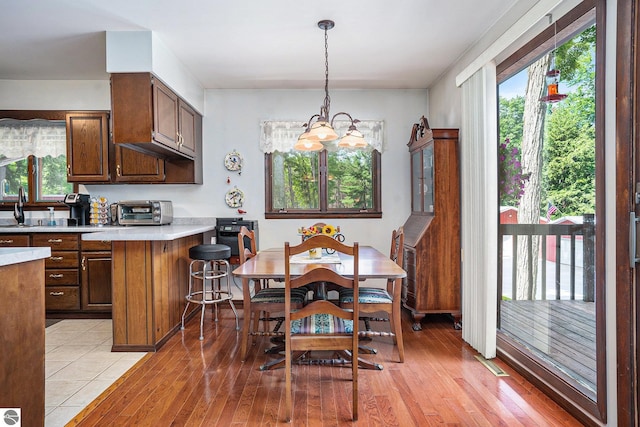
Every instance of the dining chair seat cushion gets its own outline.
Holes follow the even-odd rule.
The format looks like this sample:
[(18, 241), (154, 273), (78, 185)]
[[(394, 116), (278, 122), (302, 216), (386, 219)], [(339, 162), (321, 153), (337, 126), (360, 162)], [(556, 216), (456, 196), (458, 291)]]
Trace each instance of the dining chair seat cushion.
[(342, 333), (349, 334), (353, 333), (353, 321), (344, 319), (329, 314), (321, 313), (291, 321), (291, 334), (329, 334)]
[[(251, 303), (280, 303), (284, 304), (284, 288), (266, 288), (258, 291), (255, 295), (251, 297)], [(307, 291), (303, 289), (294, 289), (292, 292), (292, 304), (305, 304), (307, 297)]]
[[(386, 289), (370, 287), (359, 287), (359, 301), (361, 304), (372, 303), (392, 303), (393, 299)], [(339, 303), (342, 304), (353, 303), (353, 289), (340, 289), (339, 298)]]

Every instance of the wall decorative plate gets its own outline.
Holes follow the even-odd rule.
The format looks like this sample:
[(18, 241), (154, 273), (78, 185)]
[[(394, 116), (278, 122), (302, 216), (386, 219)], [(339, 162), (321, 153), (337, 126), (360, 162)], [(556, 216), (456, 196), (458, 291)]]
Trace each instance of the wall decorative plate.
[(239, 153), (234, 150), (226, 155), (224, 159), (224, 164), (227, 170), (232, 171), (240, 171), (242, 167), (242, 158)]
[(241, 190), (236, 187), (227, 191), (225, 197), (225, 201), (228, 206), (233, 208), (242, 207), (244, 200), (244, 194)]

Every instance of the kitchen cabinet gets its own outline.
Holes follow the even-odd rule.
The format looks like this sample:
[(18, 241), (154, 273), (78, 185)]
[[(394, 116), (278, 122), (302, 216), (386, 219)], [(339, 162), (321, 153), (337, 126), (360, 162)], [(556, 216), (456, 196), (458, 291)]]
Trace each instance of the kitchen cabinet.
[(165, 160), (145, 154), (123, 146), (114, 146), (115, 166), (114, 182), (119, 183), (160, 183), (166, 181), (165, 168)]
[(409, 310), (414, 320), (413, 330), (421, 330), (420, 322), (427, 313), (448, 313), (454, 317), (454, 326), (459, 327), (461, 320), (460, 197), (460, 182), (458, 142), (458, 129), (430, 129), (426, 118), (422, 117), (419, 123), (414, 125), (409, 143), (411, 174), (411, 199), (412, 211), (404, 226), (405, 237), (404, 244), (404, 268), (407, 272), (407, 277), (403, 283), (402, 301), (405, 308)]
[[(154, 241), (136, 240), (112, 241), (113, 273), (112, 279), (113, 289), (113, 351), (157, 351), (180, 326), (182, 314), (185, 307), (185, 296), (188, 290), (189, 276), (189, 248), (203, 243), (203, 233), (199, 233), (172, 240), (158, 240)], [(199, 313), (198, 307), (194, 307), (189, 316)]]
[(201, 154), (201, 135), (201, 116), (181, 98), (159, 79), (151, 73), (113, 73), (111, 77), (113, 140), (114, 144), (121, 144), (133, 149), (162, 158), (195, 159)]
[(17, 234), (13, 235), (9, 234), (0, 234), (0, 247), (30, 247), (30, 236), (23, 234)]
[[(2, 277), (2, 297), (0, 301), (0, 323), (2, 327), (2, 363), (0, 363), (0, 383), (3, 389), (2, 398), (3, 414), (8, 413), (7, 408), (21, 408), (21, 426), (43, 426), (45, 414), (45, 325), (44, 280), (44, 254), (28, 261), (0, 266), (0, 277)], [(1, 425), (12, 425), (12, 419), (5, 416)], [(4, 240), (8, 236), (1, 236)]]
[(80, 183), (109, 182), (110, 178), (109, 167), (109, 141), (108, 124), (109, 116), (107, 112), (71, 112), (66, 114), (67, 162), (67, 181)]
[(82, 311), (111, 311), (111, 241), (81, 241), (81, 281)]
[(32, 245), (38, 247), (51, 247), (51, 256), (45, 260), (45, 305), (47, 311), (80, 310), (80, 297), (78, 268), (79, 264), (78, 255), (78, 235), (74, 233), (37, 233), (32, 235)]
[[(93, 242), (84, 244), (80, 248), (80, 233), (31, 233), (32, 247), (51, 247), (51, 256), (45, 260), (45, 302), (47, 314), (70, 315), (77, 317), (105, 317), (111, 314), (111, 249), (110, 242)], [(7, 240), (7, 235), (1, 235), (2, 239)]]

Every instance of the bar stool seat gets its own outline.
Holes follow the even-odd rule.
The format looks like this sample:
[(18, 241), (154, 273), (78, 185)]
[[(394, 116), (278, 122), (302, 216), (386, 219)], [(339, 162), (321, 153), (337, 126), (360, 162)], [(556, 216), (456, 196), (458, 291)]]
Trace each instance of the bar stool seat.
[(221, 244), (203, 244), (189, 248), (189, 255), (192, 260), (189, 267), (189, 290), (185, 298), (187, 302), (182, 316), (181, 329), (184, 330), (184, 322), (190, 303), (201, 304), (200, 327), (200, 340), (204, 340), (203, 331), (205, 305), (214, 304), (215, 321), (218, 321), (218, 304), (223, 302), (228, 301), (234, 313), (236, 320), (236, 330), (239, 330), (238, 314), (234, 305), (229, 279), (230, 267), (228, 260), (231, 255), (231, 247)]

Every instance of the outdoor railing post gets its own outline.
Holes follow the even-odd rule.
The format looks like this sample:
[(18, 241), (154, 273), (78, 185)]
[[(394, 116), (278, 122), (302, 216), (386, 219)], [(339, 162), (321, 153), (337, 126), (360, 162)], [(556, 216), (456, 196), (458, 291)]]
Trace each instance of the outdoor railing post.
[(595, 227), (594, 214), (584, 214), (583, 217), (583, 294), (583, 300), (589, 302), (594, 302), (595, 298), (594, 292), (595, 284)]

